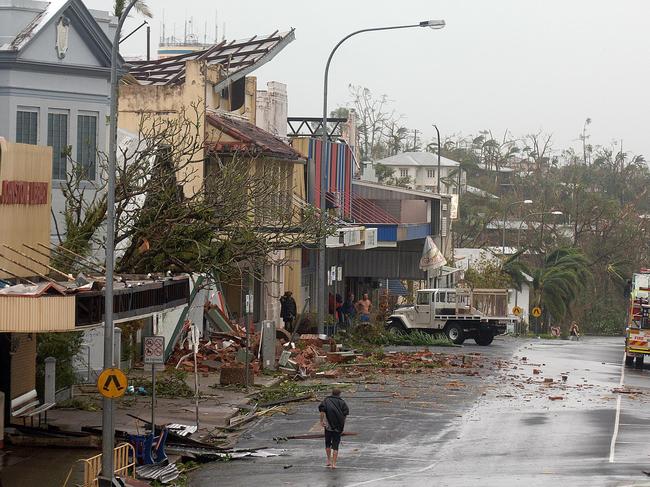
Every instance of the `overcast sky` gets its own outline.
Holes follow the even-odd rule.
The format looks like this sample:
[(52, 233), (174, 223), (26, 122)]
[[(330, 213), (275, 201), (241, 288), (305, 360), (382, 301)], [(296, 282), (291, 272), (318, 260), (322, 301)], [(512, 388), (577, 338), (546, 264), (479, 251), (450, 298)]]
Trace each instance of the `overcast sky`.
[[(204, 0), (147, 0), (156, 15), (152, 23), (152, 44), (157, 45), (164, 12), (168, 36), (176, 25), (176, 36), (183, 36), (184, 20), (192, 18), (202, 41), (206, 19), (209, 38), (214, 37), (215, 11), (218, 15), (220, 31), (224, 21), (228, 40), (296, 28), (296, 39), (271, 62), (255, 72), (260, 88), (270, 79), (288, 84), (290, 116), (320, 116), (322, 108), (322, 74), (328, 53), (340, 38), (352, 31), (367, 27), (413, 23), (426, 19), (444, 19), (448, 24), (444, 30), (419, 29), (363, 34), (346, 42), (335, 56), (330, 72), (330, 108), (349, 103), (348, 83), (369, 87), (376, 95), (387, 94), (409, 127), (423, 131), (427, 140), (433, 136), (432, 123), (438, 123), (443, 137), (456, 133), (474, 134), (485, 128), (501, 135), (506, 128), (516, 136), (541, 131), (552, 133), (556, 150), (576, 144), (585, 119), (591, 117), (590, 142), (600, 145), (623, 141), (625, 151), (644, 154), (650, 160), (649, 117), (650, 100), (650, 39), (648, 33), (650, 2), (639, 0), (400, 0), (328, 0), (324, 2), (276, 0), (237, 0), (209, 2)], [(145, 54), (144, 30), (124, 43), (124, 55)], [(86, 0), (89, 7), (106, 9), (107, 0)]]

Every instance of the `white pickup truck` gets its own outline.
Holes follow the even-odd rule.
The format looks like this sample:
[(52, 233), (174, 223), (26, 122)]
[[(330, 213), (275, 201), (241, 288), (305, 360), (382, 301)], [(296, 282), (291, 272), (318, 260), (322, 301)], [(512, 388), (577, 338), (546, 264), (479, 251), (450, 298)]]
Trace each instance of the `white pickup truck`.
[(517, 317), (509, 317), (507, 311), (508, 291), (504, 289), (470, 289), (418, 289), (414, 306), (398, 308), (388, 319), (386, 325), (388, 330), (403, 333), (415, 329), (434, 332), (441, 331), (455, 344), (461, 344), (468, 338), (473, 338), (478, 345), (486, 346), (492, 343), (494, 336), (505, 333), (509, 323), (516, 321)]

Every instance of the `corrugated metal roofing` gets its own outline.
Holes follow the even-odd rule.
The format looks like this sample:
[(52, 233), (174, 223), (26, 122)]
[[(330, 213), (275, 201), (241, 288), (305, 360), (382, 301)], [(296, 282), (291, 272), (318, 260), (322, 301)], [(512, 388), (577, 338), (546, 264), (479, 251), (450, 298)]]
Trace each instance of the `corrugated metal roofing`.
[(353, 196), (352, 201), (352, 216), (355, 222), (363, 224), (399, 224), (399, 221), (389, 213), (372, 201), (373, 200)]
[(209, 64), (220, 64), (225, 68), (229, 77), (236, 76), (237, 72), (245, 70), (253, 66), (267, 61), (271, 58), (289, 42), (294, 39), (294, 29), (287, 32), (276, 31), (266, 36), (255, 36), (242, 40), (223, 41), (205, 50), (188, 53), (157, 60), (133, 62), (132, 68), (129, 72), (140, 84), (149, 85), (162, 85), (183, 83), (185, 79), (185, 65), (187, 61), (196, 60), (201, 60)]
[(295, 149), (274, 135), (243, 119), (233, 117), (223, 113), (211, 112), (206, 113), (206, 121), (212, 126), (225, 133), (236, 140), (236, 142), (230, 142), (218, 141), (214, 145), (217, 151), (233, 151), (243, 150), (264, 155), (283, 159), (296, 160), (303, 158)]

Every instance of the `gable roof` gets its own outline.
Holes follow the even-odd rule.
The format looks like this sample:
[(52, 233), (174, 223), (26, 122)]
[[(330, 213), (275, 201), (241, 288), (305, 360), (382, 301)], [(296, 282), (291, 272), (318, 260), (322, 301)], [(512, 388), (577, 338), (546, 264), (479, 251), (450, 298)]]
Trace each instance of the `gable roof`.
[(209, 111), (206, 115), (206, 120), (208, 124), (236, 140), (234, 141), (217, 141), (211, 145), (219, 152), (233, 152), (242, 151), (280, 159), (295, 160), (304, 159), (295, 149), (274, 135), (243, 119), (231, 116), (224, 113)]
[(223, 86), (224, 80), (215, 87), (215, 91), (225, 88), (227, 84), (236, 81), (255, 69), (269, 61), (289, 43), (295, 39), (294, 28), (287, 32), (276, 31), (268, 36), (254, 36), (248, 39), (228, 41), (224, 40), (207, 49), (151, 61), (136, 61), (131, 63), (132, 67), (129, 73), (142, 85), (157, 85), (180, 84), (185, 81), (185, 66), (187, 61), (202, 60), (209, 64), (220, 64), (226, 69), (227, 77)]
[(112, 43), (85, 5), (82, 0), (52, 0), (25, 28), (16, 35), (12, 41), (0, 46), (0, 51), (19, 53), (25, 49), (33, 40), (62, 14), (66, 11), (75, 21), (75, 27), (79, 30), (81, 35), (94, 41), (96, 53), (106, 66), (110, 66)]
[[(437, 166), (438, 162), (438, 157), (436, 154), (429, 152), (411, 152), (405, 152), (376, 161), (375, 164), (379, 163), (383, 165), (392, 166)], [(440, 161), (442, 167), (455, 167), (460, 166), (458, 162), (441, 156)]]

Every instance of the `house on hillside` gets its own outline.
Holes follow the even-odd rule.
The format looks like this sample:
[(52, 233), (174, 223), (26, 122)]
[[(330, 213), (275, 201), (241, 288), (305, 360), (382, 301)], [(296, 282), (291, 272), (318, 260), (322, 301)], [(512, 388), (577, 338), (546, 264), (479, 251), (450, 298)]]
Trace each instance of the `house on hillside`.
[(440, 194), (460, 194), (466, 186), (466, 173), (460, 170), (458, 162), (444, 157), (440, 157), (440, 173), (438, 173), (438, 156), (430, 152), (404, 152), (373, 162), (374, 166), (380, 164), (388, 167), (394, 171), (393, 177), (397, 179), (410, 178), (409, 187), (416, 190), (436, 192), (439, 179), (440, 183)]
[(64, 199), (61, 189), (74, 161), (82, 165), (88, 182), (87, 197), (92, 197), (92, 183), (99, 181), (98, 153), (106, 152), (108, 124), (111, 45), (117, 20), (107, 12), (88, 10), (82, 0), (54, 0), (50, 2), (33, 0), (0, 0), (0, 122), (0, 136), (5, 137), (7, 141), (52, 147), (52, 209), (56, 222), (52, 221), (50, 239), (57, 241), (57, 232), (65, 233), (63, 217)]

